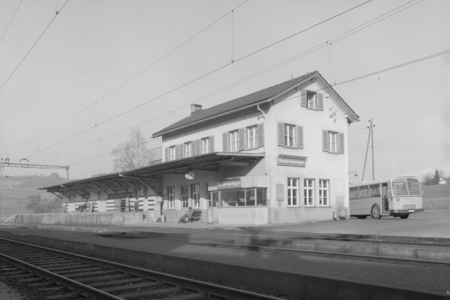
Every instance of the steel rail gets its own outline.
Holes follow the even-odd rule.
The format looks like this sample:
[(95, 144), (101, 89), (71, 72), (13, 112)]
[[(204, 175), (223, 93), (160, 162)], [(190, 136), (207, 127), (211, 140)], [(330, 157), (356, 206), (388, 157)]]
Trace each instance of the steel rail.
[(97, 299), (106, 300), (123, 300), (123, 298), (117, 297), (115, 296), (89, 286), (68, 278), (46, 270), (42, 268), (33, 265), (4, 254), (0, 253), (0, 257), (15, 264), (19, 265), (24, 268), (31, 271), (40, 273), (48, 277), (72, 288), (86, 295), (92, 296)]
[[(203, 291), (215, 296), (224, 297), (234, 297), (238, 299), (249, 300), (284, 300), (286, 299), (243, 290), (193, 279), (140, 268), (105, 260), (90, 257), (58, 250), (35, 245), (21, 242), (4, 238), (0, 238), (0, 240), (6, 241), (11, 243), (39, 249), (45, 251), (56, 253), (63, 256), (69, 257), (73, 257), (107, 267), (112, 267), (117, 270), (125, 272), (132, 275), (149, 277), (173, 284), (182, 286), (190, 289)], [(101, 299), (123, 299), (121, 298), (98, 298)]]

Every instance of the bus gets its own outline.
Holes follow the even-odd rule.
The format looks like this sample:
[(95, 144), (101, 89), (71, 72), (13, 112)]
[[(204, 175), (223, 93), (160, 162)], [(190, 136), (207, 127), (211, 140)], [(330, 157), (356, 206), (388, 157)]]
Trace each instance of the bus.
[(415, 213), (423, 212), (422, 190), (418, 178), (411, 176), (403, 176), (384, 180), (354, 184), (349, 187), (350, 216), (356, 217), (359, 219), (364, 219), (370, 216), (375, 219), (379, 219), (384, 216), (390, 216), (399, 217), (406, 220), (410, 214)]

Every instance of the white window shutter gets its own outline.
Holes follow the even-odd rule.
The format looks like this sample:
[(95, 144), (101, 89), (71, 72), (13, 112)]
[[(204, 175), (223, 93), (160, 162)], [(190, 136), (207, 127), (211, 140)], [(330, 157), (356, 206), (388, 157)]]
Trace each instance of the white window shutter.
[(224, 132), (223, 135), (223, 152), (229, 152), (229, 134), (228, 132)]
[(296, 147), (299, 148), (303, 149), (304, 148), (303, 133), (303, 127), (301, 126), (296, 126)]
[(278, 145), (280, 146), (284, 146), (284, 123), (278, 123)]
[(209, 153), (215, 152), (213, 151), (215, 150), (214, 143), (214, 136), (210, 136), (209, 139)]
[(322, 145), (323, 151), (328, 152), (328, 132), (327, 130), (323, 130), (322, 133)]
[(257, 139), (258, 147), (263, 147), (264, 145), (264, 125), (263, 123), (259, 123), (257, 127)]
[(317, 109), (321, 111), (325, 110), (324, 109), (323, 95), (322, 93), (318, 93), (316, 94), (317, 100), (316, 98), (317, 102)]
[(301, 106), (303, 107), (307, 107), (307, 91), (306, 89), (302, 89), (300, 92), (300, 98)]
[(342, 154), (344, 153), (344, 133), (338, 133), (338, 152)]

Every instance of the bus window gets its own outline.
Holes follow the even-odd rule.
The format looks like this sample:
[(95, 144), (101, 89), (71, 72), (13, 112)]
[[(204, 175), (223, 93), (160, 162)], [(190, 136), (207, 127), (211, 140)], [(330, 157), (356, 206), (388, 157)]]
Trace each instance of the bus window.
[(350, 193), (349, 198), (352, 199), (357, 199), (358, 197), (358, 187), (351, 187), (350, 189)]
[(392, 186), (393, 196), (395, 196), (408, 195), (407, 184), (406, 186), (406, 181), (402, 180), (395, 180), (397, 181), (392, 181)]
[(359, 188), (359, 198), (365, 198), (369, 197), (368, 190), (368, 186), (362, 186), (360, 187)]
[(407, 178), (407, 182), (409, 193), (409, 195), (421, 195), (420, 184), (418, 180), (416, 179), (411, 178)]
[(380, 194), (380, 185), (378, 184), (373, 184), (375, 185), (370, 185), (369, 188), (369, 197), (378, 197), (382, 196)]

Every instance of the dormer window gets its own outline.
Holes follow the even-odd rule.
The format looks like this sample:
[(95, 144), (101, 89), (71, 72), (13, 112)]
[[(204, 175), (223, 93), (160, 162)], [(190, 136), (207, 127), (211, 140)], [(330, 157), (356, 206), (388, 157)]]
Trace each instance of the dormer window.
[(323, 94), (318, 92), (310, 91), (302, 88), (301, 93), (301, 106), (310, 109), (315, 110), (319, 110), (323, 111), (323, 105), (324, 107), (323, 100)]

